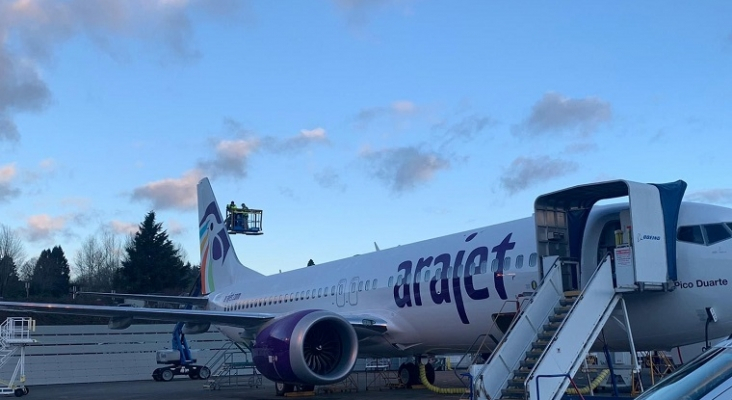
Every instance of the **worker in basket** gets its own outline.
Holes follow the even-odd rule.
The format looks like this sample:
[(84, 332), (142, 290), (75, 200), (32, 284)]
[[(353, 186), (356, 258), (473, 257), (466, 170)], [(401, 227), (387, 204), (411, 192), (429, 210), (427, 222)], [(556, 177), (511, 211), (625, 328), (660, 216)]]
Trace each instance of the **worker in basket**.
[(240, 216), (240, 222), (242, 222), (238, 225), (241, 226), (245, 231), (250, 229), (249, 228), (248, 217), (249, 213), (248, 212), (249, 210), (245, 203), (241, 203), (241, 208), (239, 211), (238, 216)]

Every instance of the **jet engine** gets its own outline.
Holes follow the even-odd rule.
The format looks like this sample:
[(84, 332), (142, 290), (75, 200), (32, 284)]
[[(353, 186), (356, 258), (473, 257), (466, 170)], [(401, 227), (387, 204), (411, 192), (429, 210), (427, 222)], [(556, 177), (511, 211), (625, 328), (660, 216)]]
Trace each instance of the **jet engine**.
[(331, 312), (319, 310), (303, 310), (272, 320), (258, 333), (253, 349), (253, 361), (262, 375), (271, 380), (291, 384), (319, 385), (336, 383), (346, 378), (351, 371), (356, 361), (358, 352), (358, 340), (354, 329), (343, 317)]

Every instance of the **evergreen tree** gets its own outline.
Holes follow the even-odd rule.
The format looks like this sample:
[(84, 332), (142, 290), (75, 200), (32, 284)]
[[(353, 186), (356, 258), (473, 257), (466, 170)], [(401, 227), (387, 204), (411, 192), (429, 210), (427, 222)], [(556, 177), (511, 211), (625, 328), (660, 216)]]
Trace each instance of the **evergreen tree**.
[(2, 275), (0, 275), (0, 298), (9, 299), (25, 297), (24, 283), (19, 279), (15, 262), (12, 257), (6, 255), (0, 259), (0, 271), (2, 271)]
[(63, 250), (60, 246), (56, 246), (51, 249), (43, 250), (35, 265), (31, 282), (31, 287), (34, 294), (40, 295), (59, 297), (69, 292), (70, 270), (69, 264), (64, 254)]
[(190, 264), (183, 263), (179, 251), (170, 240), (166, 231), (162, 229), (162, 224), (155, 222), (155, 211), (150, 211), (140, 225), (138, 231), (125, 246), (126, 256), (122, 263), (117, 282), (117, 286), (120, 290), (133, 293), (179, 293), (185, 289), (189, 275)]

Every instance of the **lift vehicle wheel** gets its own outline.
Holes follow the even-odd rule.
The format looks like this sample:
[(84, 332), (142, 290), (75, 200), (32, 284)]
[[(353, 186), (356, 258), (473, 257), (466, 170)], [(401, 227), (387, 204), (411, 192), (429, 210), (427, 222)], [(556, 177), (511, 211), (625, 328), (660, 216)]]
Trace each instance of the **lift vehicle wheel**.
[(172, 380), (174, 376), (173, 372), (169, 369), (163, 369), (161, 373), (161, 379), (164, 381), (168, 381)]
[(29, 392), (29, 388), (26, 386), (24, 386), (23, 389), (24, 395), (27, 395)]
[(190, 379), (195, 380), (199, 379), (199, 376), (197, 371), (191, 371), (188, 375)]
[(22, 397), (24, 394), (24, 392), (22, 388), (16, 388), (14, 391), (14, 395), (17, 397)]
[(198, 374), (198, 378), (206, 380), (207, 379), (211, 376), (211, 372), (209, 368), (205, 366), (203, 366), (199, 369)]

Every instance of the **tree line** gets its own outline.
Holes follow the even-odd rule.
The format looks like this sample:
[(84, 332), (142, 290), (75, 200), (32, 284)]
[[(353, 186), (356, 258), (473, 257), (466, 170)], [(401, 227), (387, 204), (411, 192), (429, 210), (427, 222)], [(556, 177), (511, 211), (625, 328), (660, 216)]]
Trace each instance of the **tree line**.
[(42, 300), (69, 298), (73, 286), (80, 291), (117, 292), (151, 294), (167, 294), (176, 295), (188, 292), (199, 274), (199, 267), (191, 264), (185, 260), (186, 253), (180, 246), (173, 243), (161, 223), (155, 222), (155, 211), (149, 211), (139, 225), (137, 232), (128, 236), (124, 241), (107, 229), (84, 240), (70, 263), (61, 245), (42, 250), (38, 256), (26, 260), (22, 240), (11, 228), (0, 224), (0, 298), (7, 300), (19, 299)]

